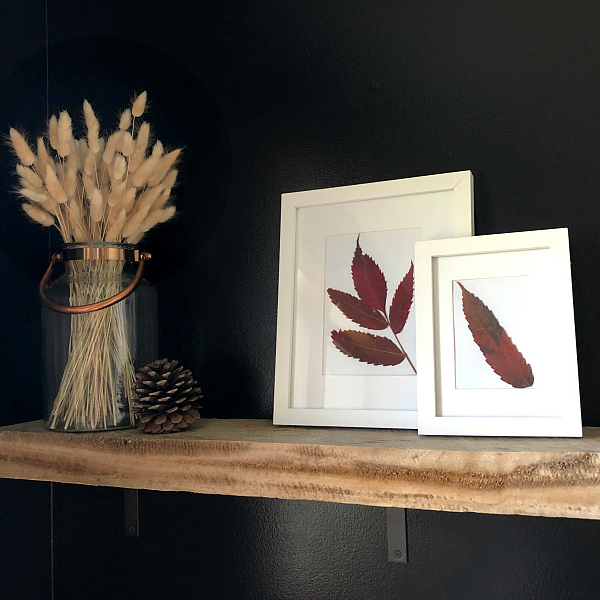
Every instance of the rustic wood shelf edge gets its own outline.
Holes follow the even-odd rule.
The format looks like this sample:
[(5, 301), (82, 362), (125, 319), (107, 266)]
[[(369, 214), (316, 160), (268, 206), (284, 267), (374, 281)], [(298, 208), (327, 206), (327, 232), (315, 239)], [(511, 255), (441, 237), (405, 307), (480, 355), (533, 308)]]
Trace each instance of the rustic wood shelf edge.
[(131, 430), (85, 434), (63, 434), (49, 431), (38, 421), (0, 428), (0, 477), (128, 488), (321, 501), (432, 510), (600, 519), (600, 428), (585, 428), (583, 439), (426, 437), (409, 430), (392, 430), (280, 427), (266, 420), (203, 420), (188, 431), (172, 435), (150, 436)]

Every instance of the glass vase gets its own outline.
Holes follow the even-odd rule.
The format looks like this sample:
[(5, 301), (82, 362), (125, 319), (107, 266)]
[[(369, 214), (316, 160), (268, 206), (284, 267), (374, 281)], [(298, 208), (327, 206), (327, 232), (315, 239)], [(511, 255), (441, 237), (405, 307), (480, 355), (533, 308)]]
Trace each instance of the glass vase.
[[(135, 374), (139, 368), (158, 357), (157, 296), (154, 286), (142, 278), (144, 263), (151, 256), (130, 245), (102, 242), (66, 244), (53, 259), (39, 288), (43, 306), (42, 311), (44, 386), (44, 421), (49, 429), (60, 431), (96, 431), (131, 427), (135, 426), (132, 399)], [(48, 284), (56, 262), (64, 262), (64, 273)]]

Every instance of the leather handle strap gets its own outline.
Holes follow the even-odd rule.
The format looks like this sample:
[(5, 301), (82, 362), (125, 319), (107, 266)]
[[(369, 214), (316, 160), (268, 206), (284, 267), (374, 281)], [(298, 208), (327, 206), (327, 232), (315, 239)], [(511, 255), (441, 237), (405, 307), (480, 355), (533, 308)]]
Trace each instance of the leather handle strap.
[(51, 261), (46, 271), (39, 284), (39, 294), (42, 304), (53, 311), (68, 314), (83, 314), (92, 312), (106, 308), (117, 303), (130, 295), (136, 289), (142, 278), (146, 260), (151, 258), (150, 253), (144, 252), (139, 253), (139, 263), (136, 275), (128, 287), (111, 297), (96, 303), (77, 306), (66, 306), (52, 302), (45, 294), (46, 290), (56, 263), (61, 262), (63, 259), (60, 253), (55, 253), (52, 257)]

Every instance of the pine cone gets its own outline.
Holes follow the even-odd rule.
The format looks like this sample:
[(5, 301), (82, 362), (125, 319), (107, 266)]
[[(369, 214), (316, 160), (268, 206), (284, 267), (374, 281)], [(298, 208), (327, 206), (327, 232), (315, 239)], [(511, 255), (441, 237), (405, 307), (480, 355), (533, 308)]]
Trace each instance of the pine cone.
[(152, 362), (141, 368), (137, 375), (134, 390), (137, 398), (134, 402), (135, 411), (139, 419), (139, 428), (148, 433), (173, 433), (185, 428), (200, 416), (198, 411), (200, 407), (198, 401), (202, 396), (200, 387), (195, 387), (197, 383), (193, 378), (190, 370), (184, 370), (177, 360), (169, 361), (166, 358)]

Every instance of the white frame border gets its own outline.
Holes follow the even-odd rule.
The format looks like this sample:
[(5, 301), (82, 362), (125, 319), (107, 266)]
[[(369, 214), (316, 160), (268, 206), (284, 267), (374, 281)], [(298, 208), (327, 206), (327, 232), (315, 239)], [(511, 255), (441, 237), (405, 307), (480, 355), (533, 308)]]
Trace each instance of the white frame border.
[[(558, 229), (480, 236), (467, 238), (417, 242), (415, 246), (415, 292), (417, 331), (417, 359), (419, 367), (417, 377), (418, 417), (418, 433), (428, 435), (526, 436), (581, 437), (582, 433), (578, 375), (569, 251), (568, 229)], [(487, 254), (547, 248), (551, 250), (553, 278), (556, 282), (555, 315), (561, 315), (567, 334), (561, 337), (560, 345), (564, 352), (565, 370), (560, 379), (565, 381), (561, 394), (567, 389), (561, 400), (561, 414), (557, 417), (541, 417), (439, 416), (437, 412), (438, 397), (444, 392), (438, 380), (439, 367), (436, 356), (436, 320), (440, 306), (439, 299), (435, 298), (434, 259), (447, 256), (458, 257), (476, 254)], [(557, 392), (548, 389), (548, 394)]]
[(451, 173), (300, 192), (282, 194), (281, 215), (278, 311), (273, 424), (279, 425), (307, 425), (353, 427), (398, 428), (417, 428), (417, 411), (408, 411), (293, 408), (291, 395), (294, 315), (296, 297), (295, 282), (297, 247), (297, 213), (299, 208), (401, 196), (412, 196), (421, 194), (452, 191), (454, 195), (455, 217), (454, 227), (456, 238), (473, 234), (473, 179), (470, 170)]

